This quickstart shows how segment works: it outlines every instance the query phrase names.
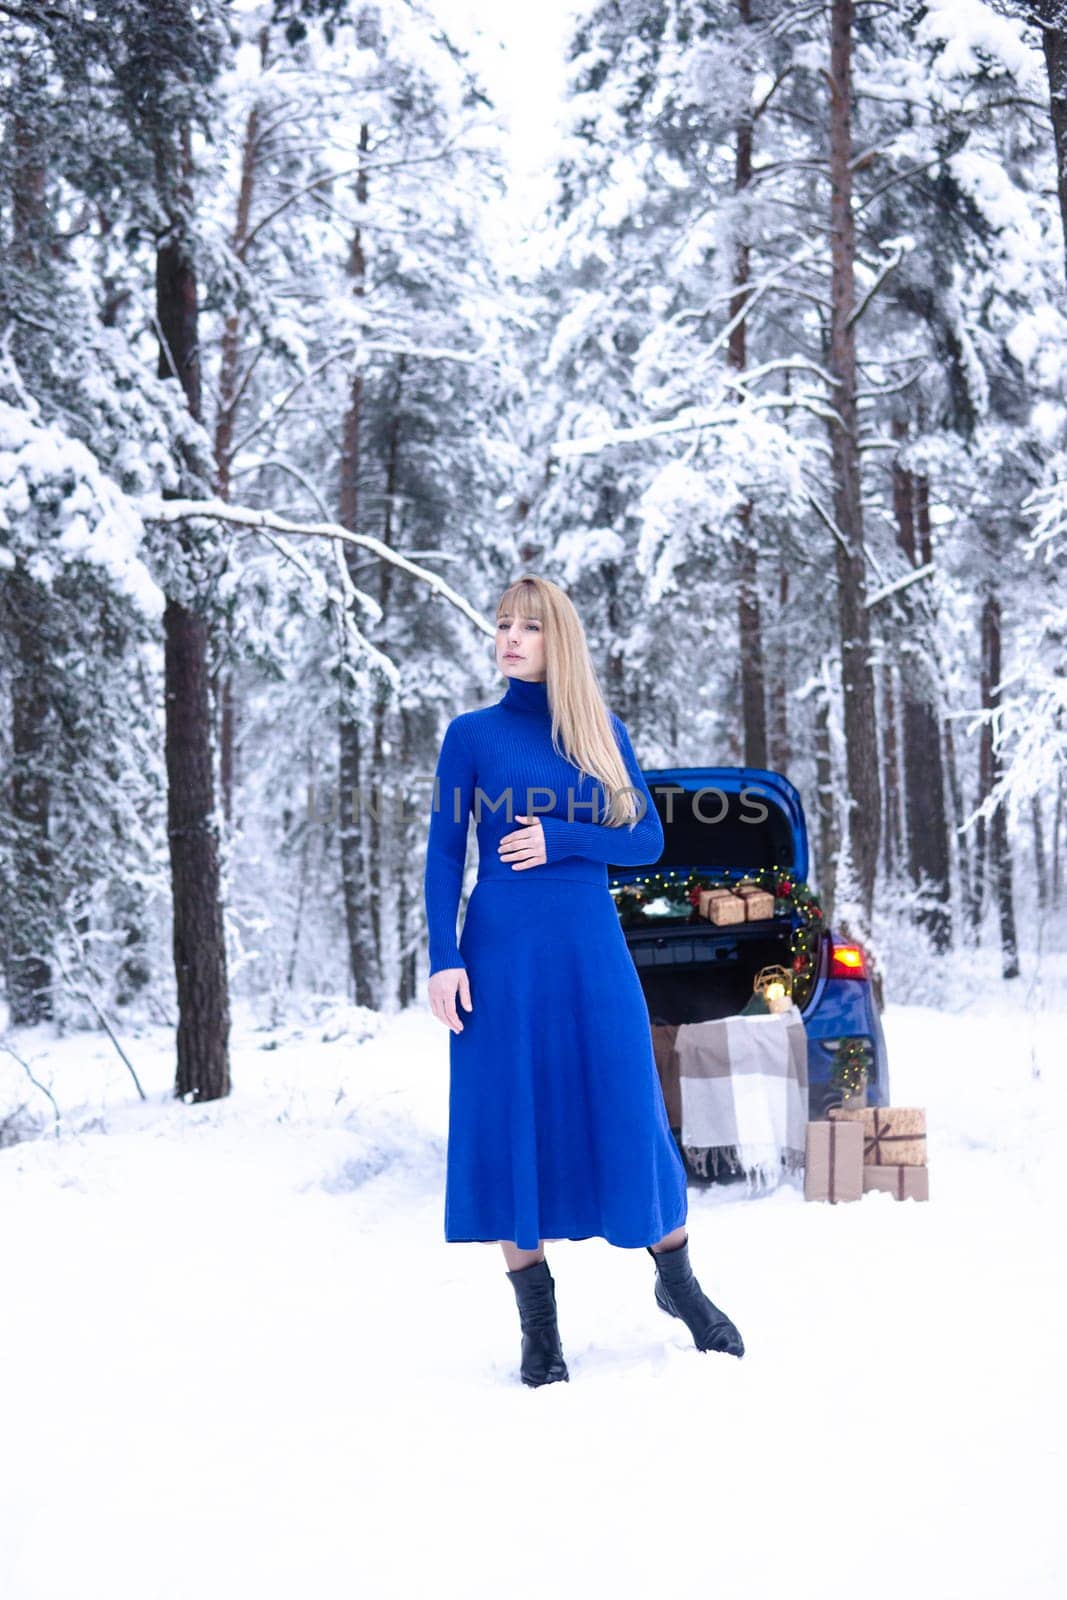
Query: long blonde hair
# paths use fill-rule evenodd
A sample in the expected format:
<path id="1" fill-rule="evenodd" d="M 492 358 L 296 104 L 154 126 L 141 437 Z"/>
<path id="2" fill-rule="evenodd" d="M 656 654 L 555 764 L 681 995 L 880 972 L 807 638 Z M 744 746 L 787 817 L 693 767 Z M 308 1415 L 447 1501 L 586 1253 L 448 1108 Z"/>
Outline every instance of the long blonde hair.
<path id="1" fill-rule="evenodd" d="M 600 781 L 609 800 L 609 810 L 602 820 L 608 826 L 622 826 L 638 819 L 638 800 L 617 743 L 578 613 L 568 595 L 552 581 L 528 574 L 509 585 L 498 602 L 496 617 L 519 615 L 541 623 L 545 642 L 546 684 L 554 746 L 582 772 Z"/>

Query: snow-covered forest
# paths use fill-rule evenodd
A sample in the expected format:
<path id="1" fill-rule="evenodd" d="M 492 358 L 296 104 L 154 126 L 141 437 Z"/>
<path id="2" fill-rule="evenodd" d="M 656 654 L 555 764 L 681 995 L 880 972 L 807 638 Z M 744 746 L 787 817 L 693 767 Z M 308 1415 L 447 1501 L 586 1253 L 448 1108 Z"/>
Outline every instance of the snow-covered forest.
<path id="1" fill-rule="evenodd" d="M 1018 971 L 1019 928 L 1062 906 L 1064 842 L 1064 350 L 1065 56 L 1052 5 L 633 3 L 590 5 L 573 22 L 562 103 L 546 120 L 554 199 L 534 218 L 508 208 L 508 125 L 458 37 L 423 3 L 4 6 L 3 555 L 4 968 L 12 1020 L 93 1021 L 93 1004 L 197 1008 L 180 1084 L 197 1097 L 224 1091 L 228 992 L 271 997 L 323 987 L 386 1011 L 416 998 L 424 940 L 418 883 L 428 775 L 448 716 L 494 692 L 487 619 L 501 587 L 526 567 L 564 583 L 585 620 L 603 684 L 651 765 L 744 762 L 785 772 L 808 799 L 816 885 L 892 983 L 897 925 L 934 952 L 996 943 L 1006 976 Z M 190 947 L 185 993 L 168 947 L 173 912 Z"/>
<path id="2" fill-rule="evenodd" d="M 557 77 L 516 87 L 520 0 L 0 0 L 0 1300 L 15 1453 L 0 1468 L 0 1591 L 16 1599 L 240 1594 L 519 1595 L 600 1587 L 643 1598 L 694 1581 L 825 1595 L 899 1593 L 860 1573 L 880 1520 L 901 1511 L 937 1595 L 1052 1594 L 1065 1574 L 1043 1417 L 1058 1304 L 1045 1272 L 1061 1163 L 1050 1134 L 1067 967 L 1067 0 L 572 0 L 545 12 L 562 39 Z M 795 1303 L 806 1329 L 786 1368 L 749 1363 L 726 1399 L 671 1346 L 645 1295 L 613 1344 L 596 1317 L 618 1287 L 602 1245 L 571 1342 L 601 1385 L 564 1425 L 564 1386 L 534 1424 L 511 1392 L 514 1331 L 487 1253 L 439 1244 L 448 1036 L 427 1017 L 423 866 L 433 766 L 449 719 L 500 697 L 492 644 L 497 596 L 525 571 L 560 583 L 581 613 L 601 684 L 647 767 L 753 766 L 785 774 L 804 800 L 815 888 L 835 929 L 868 951 L 901 1099 L 930 1107 L 943 1208 L 872 1203 L 807 1231 L 795 1194 L 694 1199 L 693 1231 L 724 1252 L 758 1345 Z M 864 1412 L 824 1434 L 835 1395 L 886 1376 L 919 1428 L 872 1466 Z M 551 1523 L 565 1425 L 565 1539 L 536 1573 L 524 1508 Z M 938 1532 L 925 1513 L 957 1471 L 962 1502 Z M 804 1508 L 774 1440 L 824 1489 Z M 829 1551 L 825 1571 L 789 1567 L 791 1545 Z M 211 1576 L 186 1543 L 196 1522 L 210 1530 Z M 133 1464 L 168 1456 L 154 1494 Z M 1027 1376 L 1005 1374 L 1039 1326 Z M 279 1532 L 295 1502 L 305 1535 Z M 924 1406 L 934 1441 L 919 1464 Z"/>

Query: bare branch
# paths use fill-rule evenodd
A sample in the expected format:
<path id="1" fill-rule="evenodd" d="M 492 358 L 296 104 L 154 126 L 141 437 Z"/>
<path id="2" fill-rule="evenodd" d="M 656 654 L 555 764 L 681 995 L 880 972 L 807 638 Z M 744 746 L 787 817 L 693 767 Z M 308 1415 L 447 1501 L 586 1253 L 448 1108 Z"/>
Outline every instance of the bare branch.
<path id="1" fill-rule="evenodd" d="M 0 1038 L 0 1049 L 10 1055 L 23 1069 L 33 1086 L 46 1096 L 51 1103 L 53 1109 L 55 1124 L 54 1132 L 58 1138 L 60 1134 L 61 1120 L 59 1108 L 57 1103 L 49 1088 L 38 1080 L 34 1075 L 28 1063 L 4 1040 Z M 0 10 L 5 9 L 0 5 Z"/>
<path id="2" fill-rule="evenodd" d="M 830 177 L 828 161 L 816 158 L 787 158 L 782 160 L 769 162 L 754 167 L 747 187 L 752 188 L 758 180 L 784 172 L 797 171 L 812 171 L 821 176 Z"/>
<path id="3" fill-rule="evenodd" d="M 280 457 L 269 457 L 256 460 L 231 473 L 231 479 L 235 480 L 239 477 L 269 469 L 276 469 L 293 477 L 307 493 L 321 517 L 325 520 L 330 520 L 329 510 L 323 498 L 314 484 L 302 471 L 293 464 Z"/>
<path id="4" fill-rule="evenodd" d="M 96 998 L 87 985 L 79 985 L 69 970 L 60 953 L 54 950 L 53 954 L 72 992 L 87 1002 L 94 1012 L 101 1027 L 105 1031 L 116 1051 L 126 1067 L 142 1101 L 147 1097 L 131 1060 L 124 1050 Z M 66 921 L 69 935 L 84 959 L 84 948 L 76 928 L 68 914 Z"/>
<path id="5" fill-rule="evenodd" d="M 250 228 L 239 253 L 242 259 L 257 235 L 300 199 L 348 178 L 394 168 L 415 167 L 443 160 L 456 153 L 464 153 L 465 148 L 450 140 L 438 150 L 423 155 L 367 162 L 350 167 L 328 170 L 296 188 Z"/>
<path id="6" fill-rule="evenodd" d="M 900 264 L 904 255 L 903 249 L 898 247 L 892 258 L 886 262 L 876 278 L 851 313 L 847 321 L 849 325 L 857 323 L 888 277 Z"/>
<path id="7" fill-rule="evenodd" d="M 492 364 L 495 359 L 492 352 L 470 352 L 453 350 L 446 347 L 416 346 L 385 340 L 369 340 L 349 343 L 340 346 L 292 384 L 290 388 L 272 408 L 268 415 L 253 425 L 231 451 L 231 459 L 235 459 L 253 440 L 283 414 L 297 394 L 336 361 L 364 354 L 402 355 L 420 360 L 451 361 L 469 365 Z"/>
<path id="8" fill-rule="evenodd" d="M 808 490 L 805 495 L 809 503 L 835 539 L 849 555 L 853 554 L 849 542 L 830 513 L 823 507 L 812 493 Z"/>
<path id="9" fill-rule="evenodd" d="M 753 124 L 760 118 L 767 109 L 776 91 L 797 68 L 797 63 L 790 62 L 774 80 L 767 92 L 753 110 L 752 118 Z"/>

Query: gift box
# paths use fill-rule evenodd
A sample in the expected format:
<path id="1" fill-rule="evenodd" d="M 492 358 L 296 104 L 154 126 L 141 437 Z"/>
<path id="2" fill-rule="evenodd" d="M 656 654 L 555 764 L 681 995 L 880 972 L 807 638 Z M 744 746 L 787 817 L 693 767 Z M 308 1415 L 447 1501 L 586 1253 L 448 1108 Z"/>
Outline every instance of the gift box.
<path id="1" fill-rule="evenodd" d="M 863 1192 L 863 1156 L 864 1128 L 855 1122 L 838 1120 L 810 1121 L 806 1128 L 805 1179 L 804 1190 L 805 1200 L 837 1202 L 859 1200 Z"/>
<path id="2" fill-rule="evenodd" d="M 897 1165 L 926 1166 L 926 1114 L 922 1108 L 874 1107 L 850 1109 L 835 1107 L 829 1111 L 830 1119 L 862 1122 L 864 1129 L 865 1164 L 875 1166 L 892 1166 Z"/>
<path id="3" fill-rule="evenodd" d="M 863 1171 L 863 1192 L 874 1191 L 888 1192 L 899 1200 L 910 1198 L 920 1201 L 929 1201 L 929 1172 L 926 1166 L 900 1164 L 896 1165 L 865 1165 Z"/>
<path id="4" fill-rule="evenodd" d="M 741 885 L 736 892 L 744 902 L 747 921 L 765 920 L 774 916 L 774 895 L 768 891 L 752 886 Z"/>
<path id="5" fill-rule="evenodd" d="M 730 891 L 723 889 L 704 890 L 700 892 L 699 907 L 700 914 L 716 925 L 729 925 L 746 921 L 745 902 Z"/>

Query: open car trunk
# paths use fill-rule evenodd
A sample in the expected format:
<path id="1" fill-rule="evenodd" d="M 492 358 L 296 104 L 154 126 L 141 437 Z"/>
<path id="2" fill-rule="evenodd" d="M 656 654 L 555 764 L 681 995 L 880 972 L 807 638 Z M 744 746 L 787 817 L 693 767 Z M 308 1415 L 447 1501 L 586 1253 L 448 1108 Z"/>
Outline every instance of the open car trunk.
<path id="1" fill-rule="evenodd" d="M 627 939 L 644 991 L 652 1023 L 692 1023 L 737 1015 L 752 997 L 754 979 L 761 969 L 773 964 L 791 968 L 790 924 L 788 919 L 718 928 L 694 914 L 694 923 L 667 929 L 627 928 Z"/>
<path id="2" fill-rule="evenodd" d="M 716 927 L 692 908 L 651 893 L 649 878 L 705 874 L 714 880 L 740 879 L 763 871 L 804 882 L 808 869 L 807 829 L 799 796 L 787 779 L 765 769 L 731 767 L 644 770 L 663 824 L 666 845 L 655 865 L 608 868 L 609 886 L 633 885 L 649 894 L 639 910 L 628 911 L 623 918 L 624 932 L 647 1000 L 651 1023 L 691 1023 L 737 1015 L 752 997 L 754 979 L 763 966 L 778 965 L 791 969 L 792 912 L 755 922 Z"/>

